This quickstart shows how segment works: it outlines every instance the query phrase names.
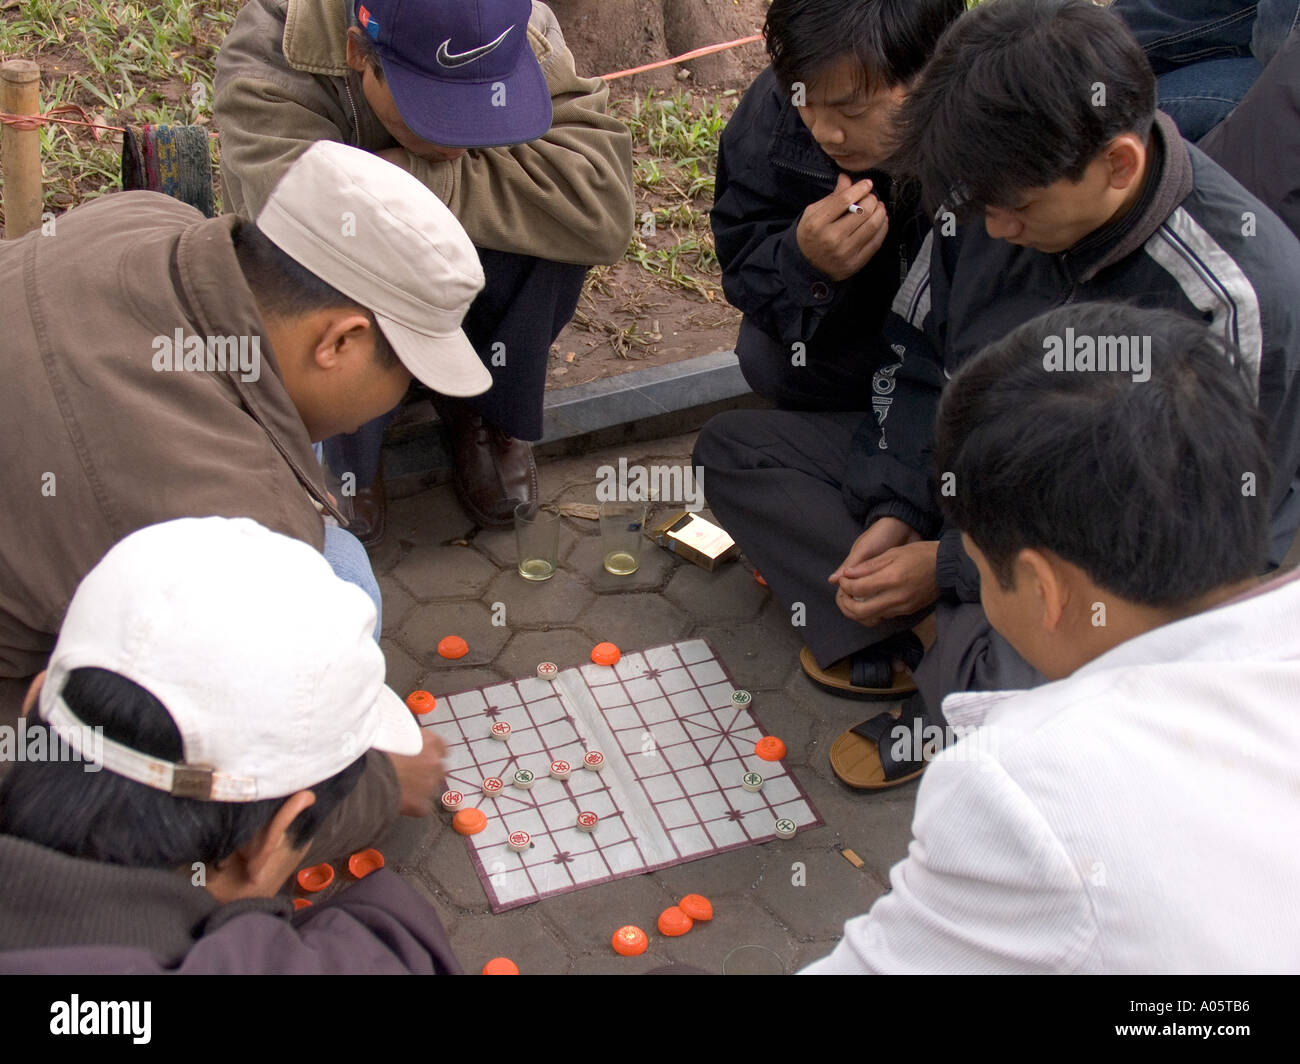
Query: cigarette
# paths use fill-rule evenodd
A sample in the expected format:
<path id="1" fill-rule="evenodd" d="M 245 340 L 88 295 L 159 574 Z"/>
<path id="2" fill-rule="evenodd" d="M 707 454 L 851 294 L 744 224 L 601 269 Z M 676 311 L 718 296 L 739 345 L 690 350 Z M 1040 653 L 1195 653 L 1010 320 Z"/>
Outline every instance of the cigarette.
<path id="1" fill-rule="evenodd" d="M 849 204 L 847 208 L 848 212 L 856 215 L 864 213 L 864 208 L 858 203 L 854 202 Z"/>

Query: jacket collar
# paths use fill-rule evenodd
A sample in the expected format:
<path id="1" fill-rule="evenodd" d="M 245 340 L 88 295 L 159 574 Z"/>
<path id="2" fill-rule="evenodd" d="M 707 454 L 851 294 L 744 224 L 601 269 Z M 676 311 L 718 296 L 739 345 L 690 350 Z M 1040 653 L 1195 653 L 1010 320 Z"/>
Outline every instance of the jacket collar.
<path id="1" fill-rule="evenodd" d="M 326 494 L 320 469 L 300 416 L 286 390 L 256 302 L 242 275 L 232 242 L 232 230 L 241 221 L 231 214 L 199 222 L 185 230 L 178 241 L 175 263 L 183 291 L 201 334 L 228 335 L 233 327 L 241 334 L 258 336 L 263 369 L 256 381 L 245 381 L 237 371 L 227 377 L 248 410 L 322 510 L 327 511 L 344 526 L 348 522 Z"/>
<path id="2" fill-rule="evenodd" d="M 1035 695 L 1059 684 L 1064 685 L 1109 673 L 1158 665 L 1175 666 L 1181 662 L 1194 663 L 1300 659 L 1300 569 L 1262 584 L 1214 608 L 1154 629 L 1118 645 L 1061 680 L 1032 690 Z M 995 721 L 1000 706 L 1030 692 L 1018 691 L 958 692 L 943 699 L 943 715 L 954 729 L 979 728 Z"/>
<path id="3" fill-rule="evenodd" d="M 349 0 L 288 0 L 282 47 L 288 64 L 295 69 L 331 77 L 344 77 L 349 69 L 346 62 L 346 41 L 348 28 L 351 23 L 351 6 Z"/>
<path id="4" fill-rule="evenodd" d="M 117 946 L 147 950 L 168 968 L 179 964 L 202 936 L 233 917 L 252 910 L 285 917 L 292 911 L 286 898 L 253 899 L 222 906 L 203 886 L 194 886 L 188 873 L 125 867 L 72 857 L 12 836 L 0 835 L 0 935 L 0 952 L 79 946 Z"/>
<path id="5" fill-rule="evenodd" d="M 1174 121 L 1165 113 L 1157 111 L 1151 134 L 1149 155 L 1150 165 L 1143 189 L 1137 202 L 1125 216 L 1094 231 L 1063 254 L 1072 262 L 1074 271 L 1080 281 L 1087 282 L 1102 270 L 1124 259 L 1142 247 L 1193 190 L 1194 178 L 1190 155 Z"/>

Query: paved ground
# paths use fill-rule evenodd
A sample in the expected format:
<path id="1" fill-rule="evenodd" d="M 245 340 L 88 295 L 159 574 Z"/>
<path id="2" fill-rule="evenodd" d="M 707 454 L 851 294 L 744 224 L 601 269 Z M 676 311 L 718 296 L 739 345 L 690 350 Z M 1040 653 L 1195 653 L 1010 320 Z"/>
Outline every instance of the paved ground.
<path id="1" fill-rule="evenodd" d="M 430 820 L 403 820 L 382 847 L 391 863 L 435 903 L 466 970 L 475 971 L 492 956 L 509 955 L 525 973 L 635 973 L 673 962 L 714 970 L 778 965 L 789 973 L 830 951 L 846 917 L 865 911 L 887 885 L 889 868 L 907 852 L 916 783 L 881 795 L 859 795 L 837 783 L 826 755 L 834 736 L 881 708 L 828 695 L 808 683 L 798 665 L 799 638 L 779 604 L 753 580 L 744 558 L 710 574 L 647 542 L 637 574 L 617 579 L 602 570 L 597 522 L 565 517 L 561 534 L 561 568 L 550 581 L 534 585 L 517 576 L 513 531 L 473 531 L 448 485 L 392 501 L 387 542 L 371 557 L 384 594 L 384 639 L 390 683 L 401 695 L 420 687 L 442 696 L 497 681 L 533 675 L 539 660 L 555 660 L 562 668 L 587 662 L 593 643 L 610 639 L 625 649 L 640 649 L 691 636 L 705 637 L 738 683 L 755 694 L 754 711 L 766 729 L 787 742 L 789 764 L 827 823 L 800 835 L 579 891 L 497 915 L 492 914 L 464 844 L 443 813 Z M 676 437 L 545 462 L 540 467 L 544 502 L 594 502 L 598 467 L 626 458 L 630 464 L 688 464 L 694 436 Z M 658 913 L 689 891 L 711 898 L 717 917 L 675 940 L 652 932 Z M 613 930 L 631 922 L 651 932 L 651 949 L 639 958 L 619 958 L 608 945 Z M 437 639 L 452 632 L 466 637 L 471 653 L 454 664 L 436 656 Z M 491 603 L 506 603 L 507 627 L 491 625 Z M 867 862 L 859 871 L 839 853 L 846 846 Z"/>

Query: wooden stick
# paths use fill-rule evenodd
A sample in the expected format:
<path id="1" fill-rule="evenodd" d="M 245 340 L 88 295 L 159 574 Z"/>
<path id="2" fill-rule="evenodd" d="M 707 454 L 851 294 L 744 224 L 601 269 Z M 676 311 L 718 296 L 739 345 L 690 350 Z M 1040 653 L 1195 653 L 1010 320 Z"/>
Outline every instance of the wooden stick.
<path id="1" fill-rule="evenodd" d="M 4 175 L 4 202 L 7 239 L 14 239 L 40 227 L 43 202 L 39 125 L 29 130 L 6 124 L 0 127 L 0 166 Z M 17 59 L 0 63 L 0 111 L 20 115 L 39 114 L 40 68 L 36 62 Z"/>

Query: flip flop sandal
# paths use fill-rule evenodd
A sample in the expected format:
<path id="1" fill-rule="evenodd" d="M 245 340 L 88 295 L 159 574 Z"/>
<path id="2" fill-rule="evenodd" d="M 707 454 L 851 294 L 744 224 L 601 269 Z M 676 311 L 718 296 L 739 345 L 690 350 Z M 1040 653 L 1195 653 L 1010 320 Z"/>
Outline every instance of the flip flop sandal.
<path id="1" fill-rule="evenodd" d="M 896 719 L 889 713 L 883 713 L 843 733 L 832 744 L 829 757 L 832 768 L 838 778 L 848 786 L 862 790 L 885 790 L 910 782 L 922 774 L 929 758 L 913 761 L 915 728 L 924 727 L 924 704 L 918 694 L 904 701 L 902 715 Z M 894 758 L 895 753 L 906 754 L 900 758 Z"/>
<path id="2" fill-rule="evenodd" d="M 799 657 L 804 671 L 813 681 L 834 694 L 872 701 L 898 701 L 915 692 L 917 688 L 910 675 L 895 673 L 892 659 L 901 660 L 909 670 L 915 670 L 924 654 L 920 640 L 911 630 L 896 634 L 824 669 L 819 667 L 810 649 L 804 646 Z"/>

